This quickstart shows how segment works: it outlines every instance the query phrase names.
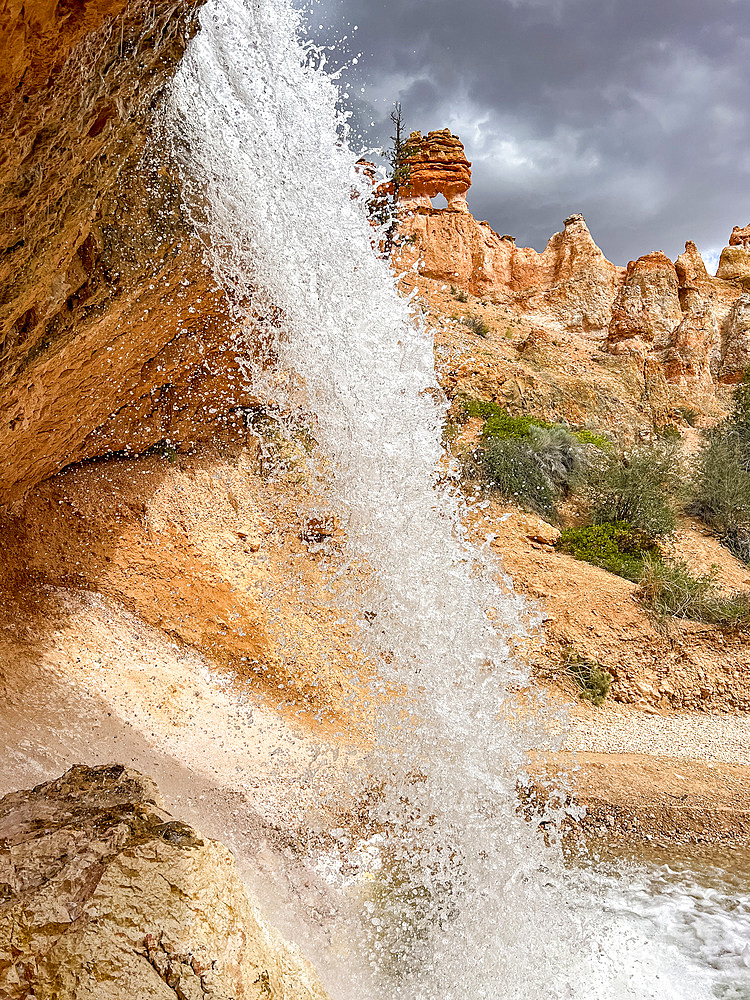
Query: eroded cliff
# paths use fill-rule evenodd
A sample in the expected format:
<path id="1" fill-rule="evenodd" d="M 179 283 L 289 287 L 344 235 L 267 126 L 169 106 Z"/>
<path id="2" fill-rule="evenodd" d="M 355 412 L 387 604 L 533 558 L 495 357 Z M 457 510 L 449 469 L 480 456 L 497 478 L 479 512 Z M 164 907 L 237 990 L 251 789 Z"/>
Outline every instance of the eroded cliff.
<path id="1" fill-rule="evenodd" d="M 419 155 L 407 158 L 414 176 L 401 201 L 401 249 L 397 264 L 405 269 L 414 266 L 427 278 L 448 282 L 487 302 L 505 307 L 550 334 L 566 333 L 601 341 L 610 353 L 631 359 L 637 364 L 655 363 L 669 382 L 687 385 L 733 383 L 750 361 L 742 308 L 732 309 L 750 280 L 750 259 L 745 230 L 735 227 L 715 277 L 710 277 L 694 243 L 687 241 L 685 252 L 674 263 L 660 251 L 649 252 L 623 269 L 608 261 L 591 236 L 582 214 L 567 217 L 563 231 L 552 236 L 543 252 L 517 246 L 512 236 L 499 236 L 487 223 L 474 220 L 466 202 L 471 176 L 460 140 L 446 131 L 431 133 L 426 142 L 414 136 Z M 448 208 L 434 208 L 431 200 L 443 193 L 448 201 Z"/>
<path id="2" fill-rule="evenodd" d="M 191 34 L 197 29 L 196 6 L 171 2 L 22 3 L 11 0 L 0 14 L 3 74 L 0 86 L 0 132 L 2 147 L 0 266 L 0 505 L 15 503 L 29 487 L 68 464 L 116 450 L 138 452 L 159 441 L 190 442 L 207 438 L 216 422 L 246 401 L 241 374 L 229 345 L 231 331 L 222 293 L 216 288 L 180 207 L 179 178 L 157 129 L 159 101 Z"/>

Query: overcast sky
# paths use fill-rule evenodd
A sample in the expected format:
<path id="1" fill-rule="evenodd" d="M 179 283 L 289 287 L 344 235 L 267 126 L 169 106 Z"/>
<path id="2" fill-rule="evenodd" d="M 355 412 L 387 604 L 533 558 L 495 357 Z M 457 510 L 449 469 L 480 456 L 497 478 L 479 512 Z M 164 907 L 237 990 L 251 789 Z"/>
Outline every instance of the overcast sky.
<path id="1" fill-rule="evenodd" d="M 568 214 L 582 211 L 594 237 L 609 258 L 619 264 L 658 248 L 674 258 L 691 238 L 711 262 L 726 243 L 732 226 L 750 223 L 750 0 L 319 0 L 310 13 L 310 32 L 321 41 L 337 40 L 336 51 L 359 61 L 343 73 L 366 144 L 382 144 L 388 135 L 387 118 L 394 101 L 401 100 L 408 126 L 423 131 L 449 126 L 462 139 L 473 166 L 473 185 L 468 197 L 474 215 L 540 251 Z"/>

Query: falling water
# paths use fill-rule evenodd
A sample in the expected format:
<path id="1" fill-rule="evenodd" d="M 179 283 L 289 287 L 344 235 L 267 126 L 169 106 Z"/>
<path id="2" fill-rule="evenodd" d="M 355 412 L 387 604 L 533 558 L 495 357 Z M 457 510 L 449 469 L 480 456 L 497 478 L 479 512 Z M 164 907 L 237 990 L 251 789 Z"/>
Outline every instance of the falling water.
<path id="1" fill-rule="evenodd" d="M 359 606 L 363 647 L 379 672 L 373 687 L 383 696 L 370 768 L 385 790 L 372 809 L 398 875 L 405 918 L 385 932 L 371 901 L 362 907 L 360 943 L 357 995 L 431 999 L 705 996 L 672 973 L 669 947 L 655 957 L 636 926 L 602 911 L 605 892 L 592 883 L 573 887 L 556 850 L 545 848 L 536 829 L 517 815 L 516 781 L 525 757 L 517 729 L 502 710 L 526 679 L 509 652 L 509 638 L 522 629 L 520 601 L 499 584 L 463 536 L 458 499 L 446 475 L 440 435 L 445 405 L 435 377 L 431 340 L 400 296 L 387 265 L 375 254 L 356 173 L 335 86 L 314 51 L 301 43 L 299 16 L 287 0 L 208 0 L 175 82 L 167 115 L 183 176 L 187 203 L 216 275 L 238 311 L 267 326 L 278 361 L 273 374 L 294 373 L 297 407 L 303 407 L 330 473 L 327 489 L 332 505 L 345 524 L 349 555 L 370 568 L 369 587 Z"/>

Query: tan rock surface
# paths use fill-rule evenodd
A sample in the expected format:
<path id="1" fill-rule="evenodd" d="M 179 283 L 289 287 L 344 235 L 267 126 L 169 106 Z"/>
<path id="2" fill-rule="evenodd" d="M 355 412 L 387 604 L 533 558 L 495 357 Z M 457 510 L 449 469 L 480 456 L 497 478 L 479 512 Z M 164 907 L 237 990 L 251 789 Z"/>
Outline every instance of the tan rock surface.
<path id="1" fill-rule="evenodd" d="M 326 994 L 309 964 L 266 923 L 255 901 L 248 898 L 229 852 L 217 843 L 201 839 L 194 830 L 163 812 L 154 783 L 118 764 L 100 768 L 74 767 L 55 781 L 5 796 L 0 802 L 0 993 L 9 1000 L 22 1000 L 32 994 L 41 1000 L 147 1000 L 167 998 L 253 1000 L 294 997 L 300 1000 L 325 1000 Z"/>
<path id="2" fill-rule="evenodd" d="M 487 223 L 478 223 L 471 215 L 431 210 L 405 215 L 401 228 L 406 239 L 412 238 L 401 256 L 404 266 L 420 259 L 420 272 L 426 277 L 450 282 L 466 289 L 476 296 L 507 305 L 531 321 L 548 325 L 556 331 L 573 330 L 592 337 L 604 337 L 610 318 L 612 304 L 621 281 L 622 270 L 609 262 L 594 242 L 582 215 L 573 215 L 566 220 L 563 232 L 554 234 L 541 254 L 530 248 L 518 248 L 511 237 L 497 235 Z"/>
<path id="3" fill-rule="evenodd" d="M 733 245 L 727 247 L 722 251 L 716 277 L 722 280 L 734 283 L 741 289 L 746 291 L 750 290 L 750 249 L 744 245 Z"/>
<path id="4" fill-rule="evenodd" d="M 722 332 L 721 355 L 721 364 L 718 376 L 721 382 L 732 384 L 738 382 L 750 365 L 750 293 L 744 293 L 734 303 L 725 321 Z"/>
<path id="5" fill-rule="evenodd" d="M 263 441 L 264 458 L 254 432 L 242 429 L 198 455 L 180 456 L 165 454 L 111 460 L 74 467 L 40 485 L 11 518 L 3 519 L 4 560 L 0 570 L 0 619 L 6 613 L 12 622 L 16 602 L 35 599 L 47 587 L 80 587 L 112 598 L 173 638 L 202 652 L 216 664 L 250 678 L 286 699 L 337 712 L 353 693 L 351 633 L 344 616 L 328 606 L 322 594 L 327 560 L 325 552 L 313 553 L 305 539 L 305 523 L 313 503 L 307 478 L 298 464 L 273 441 Z M 310 588 L 309 597 L 300 601 L 297 588 Z M 339 543 L 333 538 L 327 544 L 334 553 Z"/>
<path id="6" fill-rule="evenodd" d="M 679 296 L 679 285 L 675 265 L 660 251 L 655 251 L 629 263 L 624 283 L 614 303 L 607 338 L 608 349 L 615 354 L 629 355 L 644 361 L 652 350 L 664 352 L 670 345 L 673 332 L 683 319 Z"/>
<path id="7" fill-rule="evenodd" d="M 154 136 L 152 114 L 196 24 L 195 5 L 116 0 L 73 5 L 10 2 L 0 13 L 3 74 L 0 83 L 0 137 L 4 154 L 0 170 L 1 246 L 0 281 L 0 505 L 15 502 L 28 488 L 69 463 L 127 447 L 137 451 L 166 438 L 188 442 L 204 439 L 229 411 L 250 401 L 232 351 L 226 349 L 230 332 L 223 298 L 202 263 L 200 248 L 182 214 L 177 176 Z M 209 393 L 213 398 L 212 413 L 203 401 Z"/>
<path id="8" fill-rule="evenodd" d="M 668 346 L 664 355 L 664 375 L 670 382 L 688 384 L 700 382 L 710 388 L 715 382 L 720 366 L 721 335 L 713 297 L 705 298 L 699 290 L 692 288 L 686 289 L 680 288 L 680 300 L 683 311 L 682 317 L 677 326 L 671 333 Z"/>

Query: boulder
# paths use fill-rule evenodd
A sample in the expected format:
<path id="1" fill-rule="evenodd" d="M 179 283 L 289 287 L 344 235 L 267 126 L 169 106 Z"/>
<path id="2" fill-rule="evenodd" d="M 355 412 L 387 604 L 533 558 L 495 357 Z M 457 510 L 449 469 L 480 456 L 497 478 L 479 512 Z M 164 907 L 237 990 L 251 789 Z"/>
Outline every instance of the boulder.
<path id="1" fill-rule="evenodd" d="M 206 839 L 162 810 L 154 783 L 120 764 L 96 768 L 78 765 L 58 779 L 30 790 L 11 793 L 0 800 L 0 995 L 7 1000 L 183 1000 L 326 1000 L 327 996 L 311 966 L 266 923 L 255 901 L 248 897 L 229 852 L 222 845 Z"/>

